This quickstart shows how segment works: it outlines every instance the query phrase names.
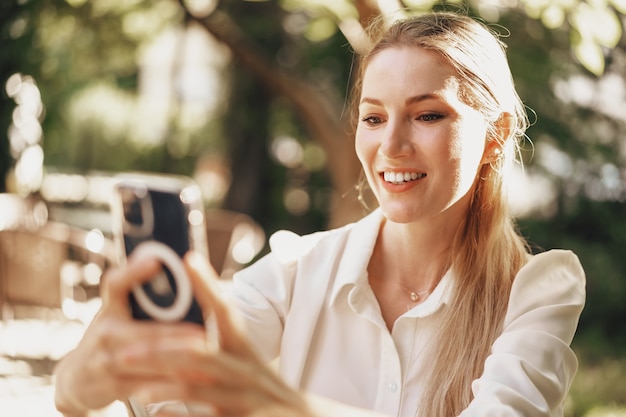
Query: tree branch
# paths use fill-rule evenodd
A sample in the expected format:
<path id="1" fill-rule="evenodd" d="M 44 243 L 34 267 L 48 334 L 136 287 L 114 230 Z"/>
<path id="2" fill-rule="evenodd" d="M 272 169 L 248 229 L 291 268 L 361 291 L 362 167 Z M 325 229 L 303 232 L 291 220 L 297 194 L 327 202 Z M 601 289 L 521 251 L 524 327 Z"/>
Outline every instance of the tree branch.
<path id="1" fill-rule="evenodd" d="M 192 17 L 217 39 L 229 48 L 235 60 L 244 67 L 275 95 L 282 96 L 289 100 L 313 137 L 325 149 L 328 160 L 328 168 L 331 180 L 336 190 L 342 195 L 353 189 L 358 180 L 360 165 L 354 152 L 353 139 L 349 133 L 349 120 L 341 118 L 341 111 L 338 105 L 332 102 L 315 87 L 276 68 L 259 52 L 261 48 L 245 35 L 225 13 L 216 10 L 209 16 L 202 18 Z M 358 206 L 358 216 L 362 211 L 359 206 L 346 199 L 341 200 L 335 219 L 330 222 L 336 225 L 356 218 Z"/>

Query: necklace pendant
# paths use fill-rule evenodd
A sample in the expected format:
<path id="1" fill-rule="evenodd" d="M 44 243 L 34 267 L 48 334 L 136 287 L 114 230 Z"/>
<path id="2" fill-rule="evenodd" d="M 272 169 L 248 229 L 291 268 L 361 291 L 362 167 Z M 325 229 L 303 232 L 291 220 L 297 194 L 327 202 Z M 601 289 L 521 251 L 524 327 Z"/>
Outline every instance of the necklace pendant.
<path id="1" fill-rule="evenodd" d="M 410 299 L 414 302 L 418 301 L 419 299 L 419 294 L 413 291 L 412 290 L 410 293 Z"/>

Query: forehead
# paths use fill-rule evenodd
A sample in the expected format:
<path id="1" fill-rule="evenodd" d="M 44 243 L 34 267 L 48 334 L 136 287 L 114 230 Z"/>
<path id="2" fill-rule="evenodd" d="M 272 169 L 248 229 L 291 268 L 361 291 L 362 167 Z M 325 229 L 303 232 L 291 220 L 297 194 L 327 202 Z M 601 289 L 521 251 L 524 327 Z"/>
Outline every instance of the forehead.
<path id="1" fill-rule="evenodd" d="M 363 76 L 362 97 L 370 94 L 387 95 L 393 92 L 410 96 L 434 93 L 457 96 L 459 91 L 459 75 L 449 62 L 438 52 L 415 46 L 402 46 L 383 49 L 372 56 L 366 64 Z"/>

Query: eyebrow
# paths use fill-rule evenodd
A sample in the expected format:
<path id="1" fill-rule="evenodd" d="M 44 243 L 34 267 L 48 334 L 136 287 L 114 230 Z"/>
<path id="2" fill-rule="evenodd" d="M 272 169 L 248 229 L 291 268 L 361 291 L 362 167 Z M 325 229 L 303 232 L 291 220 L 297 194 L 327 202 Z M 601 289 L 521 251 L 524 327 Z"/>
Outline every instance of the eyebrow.
<path id="1" fill-rule="evenodd" d="M 436 93 L 430 92 L 432 93 L 427 93 L 415 96 L 410 97 L 405 100 L 405 104 L 407 105 L 431 99 L 435 99 L 440 100 L 442 99 L 441 95 Z M 366 103 L 376 105 L 381 105 L 382 101 L 375 98 L 364 97 L 360 100 L 359 104 Z"/>

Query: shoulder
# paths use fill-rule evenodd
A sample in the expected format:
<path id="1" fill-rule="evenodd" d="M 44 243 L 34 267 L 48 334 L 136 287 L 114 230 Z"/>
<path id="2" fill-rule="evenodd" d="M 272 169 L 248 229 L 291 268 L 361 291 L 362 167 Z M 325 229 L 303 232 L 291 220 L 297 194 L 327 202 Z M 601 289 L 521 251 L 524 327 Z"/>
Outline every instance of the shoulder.
<path id="1" fill-rule="evenodd" d="M 529 255 L 529 260 L 520 270 L 516 276 L 512 286 L 511 291 L 507 321 L 512 320 L 525 312 L 554 305 L 564 306 L 568 305 L 574 310 L 580 312 L 584 306 L 586 294 L 586 280 L 585 273 L 577 255 L 570 250 L 551 250 L 534 255 Z"/>
<path id="2" fill-rule="evenodd" d="M 299 235 L 290 231 L 282 230 L 275 233 L 269 239 L 271 254 L 279 262 L 286 265 L 292 264 L 309 255 L 313 256 L 320 252 L 341 255 L 350 246 L 349 241 L 362 243 L 371 241 L 376 235 L 382 219 L 382 215 L 378 209 L 358 221 L 334 229 L 303 235 Z"/>
<path id="3" fill-rule="evenodd" d="M 329 230 L 303 235 L 299 235 L 291 231 L 283 230 L 278 231 L 271 235 L 269 242 L 271 253 L 277 261 L 283 264 L 290 264 L 305 256 L 317 247 L 323 247 L 330 242 L 334 240 L 340 239 L 345 236 L 349 228 L 344 226 L 343 228 Z"/>
<path id="4" fill-rule="evenodd" d="M 540 267 L 547 268 L 565 268 L 571 272 L 574 272 L 580 275 L 584 275 L 584 272 L 578 256 L 573 252 L 569 250 L 559 249 L 554 249 L 546 251 L 533 255 L 529 255 L 529 262 L 523 267 L 526 268 Z"/>
<path id="5" fill-rule="evenodd" d="M 334 229 L 302 235 L 287 231 L 280 231 L 273 234 L 269 240 L 271 251 L 258 261 L 235 274 L 233 278 L 235 284 L 247 285 L 262 290 L 282 288 L 286 294 L 292 294 L 296 281 L 301 282 L 315 281 L 319 283 L 326 282 L 340 276 L 347 280 L 354 280 L 354 276 L 359 276 L 366 266 L 382 221 L 382 214 L 378 210 L 356 222 Z"/>
<path id="6" fill-rule="evenodd" d="M 571 251 L 567 250 L 554 249 L 534 255 L 529 255 L 529 260 L 519 271 L 514 281 L 513 288 L 520 287 L 526 287 L 528 283 L 531 283 L 539 288 L 552 288 L 554 287 L 566 289 L 584 294 L 586 279 L 584 270 L 577 255 Z"/>

